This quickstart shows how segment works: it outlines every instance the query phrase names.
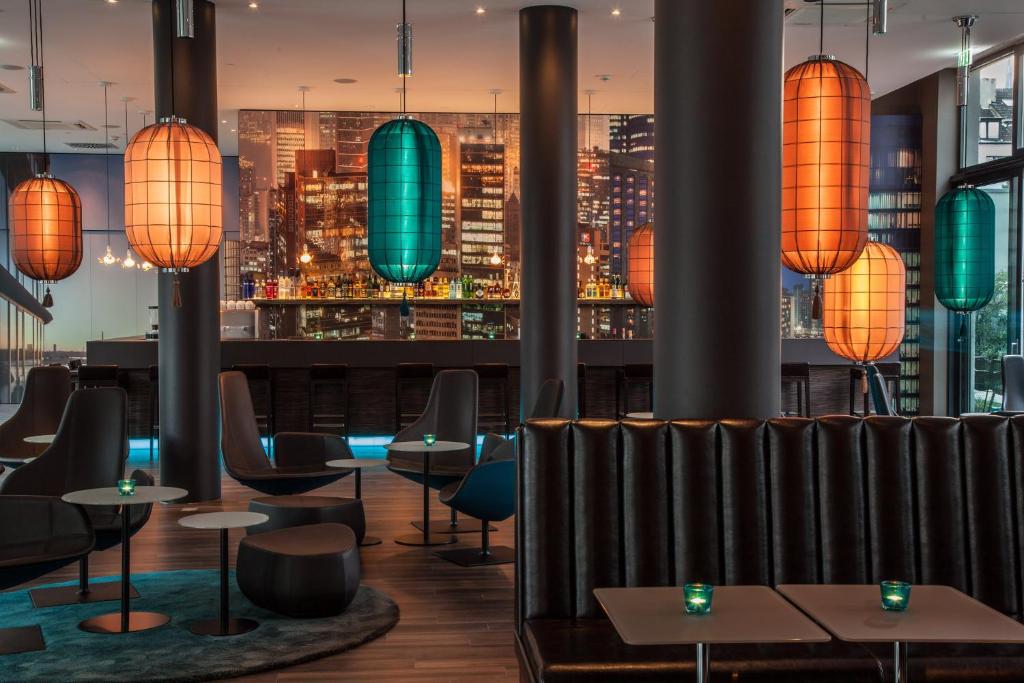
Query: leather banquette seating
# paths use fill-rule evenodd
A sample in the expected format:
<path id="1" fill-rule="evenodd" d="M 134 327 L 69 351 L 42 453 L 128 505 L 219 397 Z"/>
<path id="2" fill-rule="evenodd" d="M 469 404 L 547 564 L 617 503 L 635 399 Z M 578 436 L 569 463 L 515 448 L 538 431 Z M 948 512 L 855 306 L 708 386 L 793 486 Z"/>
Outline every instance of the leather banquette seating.
<path id="1" fill-rule="evenodd" d="M 522 681 L 679 681 L 694 676 L 694 646 L 639 647 L 623 644 L 592 595 L 595 587 L 669 585 L 700 580 L 716 584 L 871 583 L 890 578 L 954 586 L 999 611 L 1021 619 L 1024 574 L 1024 417 L 979 416 L 960 418 L 853 417 L 785 418 L 767 421 L 685 421 L 531 420 L 523 427 L 518 449 L 516 595 L 516 634 Z M 891 644 L 847 644 L 836 639 L 824 645 L 712 645 L 712 681 L 892 681 Z M 1024 645 L 909 645 L 910 677 L 912 681 L 1024 681 Z"/>

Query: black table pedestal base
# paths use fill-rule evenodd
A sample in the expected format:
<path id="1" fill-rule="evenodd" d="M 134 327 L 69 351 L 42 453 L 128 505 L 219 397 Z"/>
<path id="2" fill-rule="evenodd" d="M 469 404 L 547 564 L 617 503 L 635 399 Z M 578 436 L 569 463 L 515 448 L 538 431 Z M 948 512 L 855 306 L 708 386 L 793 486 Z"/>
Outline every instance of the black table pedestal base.
<path id="1" fill-rule="evenodd" d="M 219 618 L 212 618 L 203 620 L 195 621 L 190 623 L 189 627 L 192 633 L 199 635 L 216 636 L 227 636 L 244 634 L 253 630 L 259 626 L 259 622 L 255 620 L 243 618 L 229 618 L 224 625 Z"/>
<path id="2" fill-rule="evenodd" d="M 16 654 L 35 651 L 45 650 L 46 648 L 41 629 L 37 624 L 32 626 L 16 627 L 0 629 L 0 655 Z"/>
<path id="3" fill-rule="evenodd" d="M 161 613 L 151 612 L 128 612 L 128 629 L 122 630 L 122 613 L 116 612 L 90 618 L 80 622 L 79 626 L 81 630 L 93 633 L 114 634 L 128 632 L 137 632 L 156 628 L 170 622 L 170 616 Z"/>
<path id="4" fill-rule="evenodd" d="M 378 537 L 374 536 L 366 535 L 363 539 L 359 544 L 360 547 L 371 546 L 378 545 L 382 543 L 382 539 Z"/>
<path id="5" fill-rule="evenodd" d="M 470 567 L 506 564 L 514 562 L 514 551 L 511 547 L 495 546 L 490 548 L 485 555 L 480 548 L 464 548 L 434 552 L 434 555 L 440 558 L 464 567 Z"/>
<path id="6" fill-rule="evenodd" d="M 429 533 L 434 534 L 480 533 L 481 533 L 481 525 L 480 521 L 472 518 L 462 518 L 454 526 L 448 521 L 437 521 L 429 523 Z M 421 531 L 423 530 L 424 522 L 416 520 L 411 522 L 412 526 Z M 489 531 L 497 531 L 496 527 L 490 526 Z"/>
<path id="7" fill-rule="evenodd" d="M 79 586 L 67 586 L 36 589 L 29 591 L 34 608 L 45 608 L 64 605 L 93 603 L 98 602 L 119 600 L 121 596 L 121 581 L 103 582 L 91 584 L 88 591 L 82 592 Z M 129 585 L 129 599 L 139 598 L 139 592 L 133 587 Z"/>
<path id="8" fill-rule="evenodd" d="M 458 540 L 453 535 L 437 534 L 433 534 L 413 533 L 399 536 L 394 539 L 396 543 L 408 546 L 429 546 L 453 544 Z"/>

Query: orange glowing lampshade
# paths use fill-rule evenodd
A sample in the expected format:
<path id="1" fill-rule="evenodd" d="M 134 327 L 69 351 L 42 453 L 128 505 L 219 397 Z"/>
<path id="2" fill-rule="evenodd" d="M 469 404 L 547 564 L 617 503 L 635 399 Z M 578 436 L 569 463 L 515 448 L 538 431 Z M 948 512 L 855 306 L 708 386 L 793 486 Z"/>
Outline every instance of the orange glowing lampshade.
<path id="1" fill-rule="evenodd" d="M 650 307 L 654 305 L 654 227 L 652 223 L 647 223 L 636 229 L 630 239 L 627 246 L 628 262 L 628 286 L 634 300 L 643 306 Z"/>
<path id="2" fill-rule="evenodd" d="M 142 259 L 160 268 L 178 271 L 198 266 L 212 257 L 217 251 L 222 235 L 221 157 L 215 143 L 207 133 L 179 118 L 171 117 L 139 130 L 128 143 L 124 158 L 125 188 L 125 232 L 131 246 Z"/>
<path id="3" fill-rule="evenodd" d="M 796 272 L 824 278 L 849 268 L 861 254 L 868 237 L 868 198 L 870 163 L 870 90 L 864 78 L 856 69 L 828 55 L 818 55 L 789 70 L 785 75 L 783 124 L 782 221 L 781 249 L 783 265 Z"/>
<path id="4" fill-rule="evenodd" d="M 28 277 L 47 282 L 54 282 L 68 277 L 79 268 L 83 255 L 82 216 L 81 202 L 77 191 L 64 181 L 54 178 L 47 173 L 23 181 L 14 188 L 9 200 L 12 252 L 15 266 Z"/>
<path id="5" fill-rule="evenodd" d="M 887 244 L 871 241 L 866 244 L 862 254 L 851 267 L 827 280 L 824 287 L 824 334 L 827 345 L 836 354 L 852 361 L 866 363 L 881 359 L 896 351 L 904 338 L 906 273 L 902 258 L 894 248 Z"/>

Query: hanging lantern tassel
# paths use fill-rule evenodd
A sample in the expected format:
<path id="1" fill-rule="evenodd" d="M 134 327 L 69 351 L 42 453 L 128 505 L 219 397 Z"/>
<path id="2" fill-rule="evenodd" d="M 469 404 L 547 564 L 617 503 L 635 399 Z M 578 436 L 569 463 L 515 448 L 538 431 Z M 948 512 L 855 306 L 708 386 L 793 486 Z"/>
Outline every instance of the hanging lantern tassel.
<path id="1" fill-rule="evenodd" d="M 867 365 L 862 365 L 861 384 L 861 394 L 863 395 L 868 394 L 869 390 L 868 376 L 868 372 Z"/>
<path id="2" fill-rule="evenodd" d="M 406 288 L 403 285 L 403 299 L 401 304 L 399 308 L 399 312 L 401 317 L 408 317 L 410 314 L 410 307 L 407 300 Z"/>
<path id="3" fill-rule="evenodd" d="M 173 308 L 182 308 L 182 299 L 180 287 L 180 273 L 176 272 L 175 271 L 173 279 Z"/>
<path id="4" fill-rule="evenodd" d="M 811 316 L 813 320 L 821 320 L 822 314 L 821 281 L 817 278 L 812 279 L 812 284 L 814 295 L 812 305 L 812 314 Z"/>
<path id="5" fill-rule="evenodd" d="M 53 307 L 54 303 L 50 288 L 47 286 L 45 295 L 42 301 L 43 307 L 48 308 Z"/>

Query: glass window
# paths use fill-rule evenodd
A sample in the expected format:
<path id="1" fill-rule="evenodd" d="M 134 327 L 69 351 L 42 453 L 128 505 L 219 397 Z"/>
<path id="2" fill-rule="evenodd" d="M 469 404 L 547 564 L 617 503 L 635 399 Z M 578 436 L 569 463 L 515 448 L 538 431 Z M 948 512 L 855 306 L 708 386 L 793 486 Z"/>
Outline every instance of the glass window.
<path id="1" fill-rule="evenodd" d="M 968 119 L 965 132 L 966 136 L 964 167 L 1012 156 L 1013 151 L 1014 90 L 1016 57 L 1011 54 L 974 69 L 971 74 L 968 96 Z"/>
<path id="2" fill-rule="evenodd" d="M 1007 180 L 979 187 L 993 199 L 996 208 L 995 285 L 993 297 L 988 304 L 974 315 L 973 361 L 972 366 L 973 407 L 968 405 L 967 410 L 982 412 L 1002 409 L 1001 357 L 1008 353 L 1017 353 L 1016 347 L 1019 342 L 1019 332 L 1011 329 L 1018 317 L 1010 315 L 1015 295 L 1011 286 L 1011 274 L 1016 268 L 1016 202 L 1017 180 Z"/>

